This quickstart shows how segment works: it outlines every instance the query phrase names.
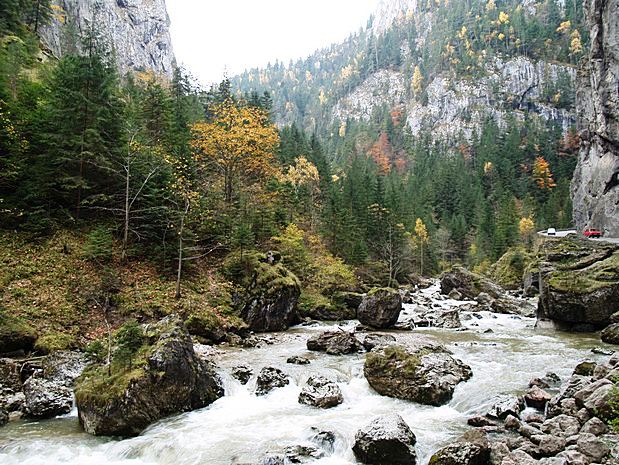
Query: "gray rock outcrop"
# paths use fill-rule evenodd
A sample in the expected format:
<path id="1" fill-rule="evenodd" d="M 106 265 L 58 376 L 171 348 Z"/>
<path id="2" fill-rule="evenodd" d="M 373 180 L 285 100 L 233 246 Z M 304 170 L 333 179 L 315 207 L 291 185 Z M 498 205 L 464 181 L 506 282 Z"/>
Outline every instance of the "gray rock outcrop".
<path id="1" fill-rule="evenodd" d="M 619 42 L 617 38 L 619 27 L 619 0 L 586 0 L 583 7 L 587 24 L 590 31 L 590 47 L 587 58 L 578 73 L 577 86 L 577 106 L 578 124 L 581 140 L 580 152 L 572 183 L 573 215 L 576 226 L 581 231 L 588 227 L 602 229 L 607 236 L 619 237 L 619 94 L 617 90 L 619 85 Z"/>
<path id="2" fill-rule="evenodd" d="M 61 0 L 54 3 L 59 7 L 50 24 L 42 27 L 40 33 L 43 42 L 54 56 L 60 57 L 80 47 L 79 40 L 72 35 L 85 35 L 95 23 L 97 30 L 110 45 L 115 55 L 121 74 L 131 71 L 149 71 L 171 78 L 175 64 L 175 59 L 169 30 L 170 22 L 167 12 L 165 0 L 100 0 L 96 1 L 84 0 Z"/>

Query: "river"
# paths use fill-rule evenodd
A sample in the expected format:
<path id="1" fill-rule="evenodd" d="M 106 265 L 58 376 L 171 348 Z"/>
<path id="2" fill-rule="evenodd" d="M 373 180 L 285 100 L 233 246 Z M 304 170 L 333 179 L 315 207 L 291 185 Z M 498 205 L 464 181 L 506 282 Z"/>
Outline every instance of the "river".
<path id="1" fill-rule="evenodd" d="M 570 375 L 576 363 L 584 359 L 602 360 L 608 358 L 591 353 L 593 347 L 604 347 L 597 334 L 569 334 L 534 328 L 534 319 L 480 312 L 476 317 L 462 322 L 468 330 L 417 329 L 411 332 L 391 332 L 400 342 L 423 337 L 442 343 L 473 369 L 474 377 L 458 386 L 450 403 L 441 407 L 431 407 L 381 396 L 373 392 L 363 376 L 364 355 L 332 356 L 306 351 L 306 339 L 318 332 L 338 327 L 326 324 L 298 327 L 270 337 L 272 343 L 250 349 L 223 349 L 213 356 L 224 380 L 226 395 L 207 408 L 167 418 L 150 427 L 139 437 L 123 440 L 91 437 L 80 430 L 75 411 L 64 417 L 38 422 L 19 420 L 0 429 L 0 463 L 5 465 L 217 465 L 257 464 L 268 454 L 281 453 L 286 447 L 310 443 L 318 430 L 336 432 L 335 446 L 326 450 L 323 457 L 310 463 L 318 465 L 357 465 L 351 449 L 356 431 L 378 414 L 398 412 L 410 426 L 417 438 L 418 463 L 426 465 L 432 453 L 467 429 L 466 421 L 469 415 L 486 412 L 496 394 L 523 394 L 530 379 L 552 371 L 564 379 Z M 332 409 L 322 410 L 299 404 L 297 399 L 301 388 L 310 374 L 322 374 L 337 380 L 344 396 L 344 403 Z M 291 376 L 291 384 L 262 397 L 254 396 L 255 375 L 245 387 L 230 376 L 231 368 L 240 364 L 250 366 L 256 375 L 263 366 L 279 367 Z M 294 354 L 311 358 L 311 364 L 303 366 L 287 364 L 286 359 Z M 436 298 L 437 285 L 422 292 Z M 442 306 L 458 305 L 456 301 L 440 300 Z M 357 322 L 350 322 L 342 327 L 352 330 Z M 402 318 L 413 308 L 406 305 Z"/>

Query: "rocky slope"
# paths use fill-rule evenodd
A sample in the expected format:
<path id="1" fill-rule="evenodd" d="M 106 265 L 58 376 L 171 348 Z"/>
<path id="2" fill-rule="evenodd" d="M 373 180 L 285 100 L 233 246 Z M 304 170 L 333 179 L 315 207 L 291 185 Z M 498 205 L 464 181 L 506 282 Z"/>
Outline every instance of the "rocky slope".
<path id="1" fill-rule="evenodd" d="M 586 0 L 585 5 L 587 24 L 591 32 L 591 43 L 587 58 L 579 71 L 577 100 L 578 122 L 582 141 L 579 158 L 572 185 L 572 192 L 574 208 L 574 219 L 579 230 L 590 227 L 603 229 L 607 236 L 619 237 L 619 40 L 619 2 L 615 0 Z"/>
<path id="2" fill-rule="evenodd" d="M 350 37 L 346 42 L 329 47 L 286 67 L 280 64 L 249 71 L 233 80 L 241 92 L 268 90 L 273 94 L 276 116 L 281 124 L 297 123 L 306 129 L 331 131 L 333 127 L 345 127 L 347 120 L 368 121 L 385 108 L 402 116 L 414 136 L 430 134 L 433 139 L 455 142 L 463 137 L 470 140 L 491 117 L 503 129 L 513 120 L 520 123 L 531 119 L 558 126 L 564 133 L 576 123 L 573 102 L 577 52 L 568 51 L 570 34 L 578 34 L 578 14 L 568 13 L 562 2 L 551 0 L 533 5 L 528 1 L 516 0 L 497 5 L 493 2 L 436 2 L 432 5 L 414 0 L 381 0 L 366 29 Z M 557 31 L 561 23 L 570 23 L 564 32 Z M 550 11 L 554 17 L 547 20 Z"/>
<path id="3" fill-rule="evenodd" d="M 94 25 L 107 41 L 112 48 L 122 75 L 129 70 L 148 71 L 171 77 L 175 61 L 169 30 L 170 21 L 167 13 L 165 0 L 62 0 L 55 2 L 58 8 L 50 24 L 44 27 L 40 32 L 43 42 L 55 57 L 60 57 L 75 48 L 75 35 L 83 35 Z"/>

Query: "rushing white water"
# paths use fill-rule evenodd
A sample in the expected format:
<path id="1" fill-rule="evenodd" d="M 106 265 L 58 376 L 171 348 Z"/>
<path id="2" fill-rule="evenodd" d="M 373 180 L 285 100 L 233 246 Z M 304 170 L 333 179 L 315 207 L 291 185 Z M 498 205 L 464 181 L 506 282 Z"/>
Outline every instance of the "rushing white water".
<path id="1" fill-rule="evenodd" d="M 139 437 L 125 440 L 91 437 L 80 430 L 75 414 L 42 422 L 16 421 L 0 429 L 0 464 L 7 465 L 223 465 L 259 463 L 265 455 L 281 453 L 286 447 L 309 443 L 317 431 L 334 431 L 337 437 L 333 450 L 327 451 L 325 456 L 313 462 L 318 465 L 348 465 L 357 463 L 351 450 L 356 430 L 377 415 L 396 412 L 402 416 L 417 436 L 418 463 L 426 464 L 432 453 L 467 429 L 466 420 L 471 414 L 486 412 L 496 394 L 522 393 L 531 378 L 553 371 L 563 378 L 569 376 L 575 364 L 583 358 L 598 359 L 589 349 L 603 346 L 595 335 L 576 335 L 533 329 L 535 320 L 481 312 L 481 317 L 465 321 L 468 331 L 421 329 L 410 332 L 392 332 L 401 343 L 422 336 L 444 343 L 459 358 L 472 367 L 474 375 L 470 381 L 459 385 L 451 402 L 443 407 L 431 407 L 376 395 L 362 376 L 364 354 L 337 357 L 307 352 L 305 345 L 308 336 L 335 326 L 319 325 L 297 328 L 273 337 L 274 344 L 254 349 L 227 349 L 214 357 L 224 379 L 226 395 L 207 408 L 167 418 L 152 426 Z M 298 404 L 298 395 L 307 378 L 313 374 L 323 374 L 337 381 L 344 395 L 344 403 L 337 407 L 325 410 Z M 277 366 L 291 376 L 291 384 L 262 397 L 254 396 L 255 375 L 245 387 L 230 376 L 230 369 L 237 364 L 249 365 L 257 373 L 263 366 Z M 286 359 L 294 354 L 311 358 L 312 364 L 303 366 L 286 364 Z M 446 307 L 459 304 L 449 300 L 439 302 Z M 437 290 L 432 288 L 424 292 L 429 295 Z M 406 306 L 403 317 L 412 309 Z"/>

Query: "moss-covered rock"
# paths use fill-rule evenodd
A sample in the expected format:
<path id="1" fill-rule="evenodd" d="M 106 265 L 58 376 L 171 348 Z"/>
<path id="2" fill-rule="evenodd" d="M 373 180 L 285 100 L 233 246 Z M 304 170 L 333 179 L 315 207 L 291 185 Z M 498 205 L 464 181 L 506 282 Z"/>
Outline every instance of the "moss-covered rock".
<path id="1" fill-rule="evenodd" d="M 298 320 L 297 305 L 301 291 L 301 286 L 297 277 L 284 266 L 281 262 L 277 261 L 277 254 L 272 253 L 262 254 L 253 253 L 246 258 L 243 264 L 243 281 L 247 282 L 245 277 L 250 277 L 245 291 L 245 297 L 241 315 L 252 331 L 281 331 L 286 329 Z"/>
<path id="2" fill-rule="evenodd" d="M 471 368 L 459 360 L 453 358 L 447 350 L 440 346 L 432 345 L 421 345 L 417 347 L 408 347 L 393 345 L 369 352 L 364 365 L 364 375 L 372 388 L 382 395 L 408 400 L 424 404 L 437 406 L 445 404 L 452 398 L 455 388 L 460 382 L 468 380 L 472 375 Z"/>
<path id="3" fill-rule="evenodd" d="M 225 321 L 212 311 L 204 310 L 206 311 L 198 311 L 194 312 L 185 320 L 185 324 L 190 334 L 197 336 L 205 341 L 204 342 L 216 344 L 224 341 L 226 337 L 226 329 Z"/>
<path id="4" fill-rule="evenodd" d="M 65 333 L 49 333 L 37 338 L 34 348 L 36 351 L 42 354 L 49 354 L 53 352 L 66 350 L 75 348 L 76 344 L 75 336 Z"/>
<path id="5" fill-rule="evenodd" d="M 611 344 L 619 345 L 619 322 L 614 324 L 610 325 L 603 330 L 601 334 L 601 341 Z"/>
<path id="6" fill-rule="evenodd" d="M 557 322 L 566 329 L 587 325 L 593 328 L 602 328 L 608 325 L 613 314 L 619 310 L 619 246 L 610 243 L 596 242 L 568 237 L 561 240 L 550 241 L 544 244 L 538 257 L 541 280 L 541 293 L 538 306 L 538 315 L 542 318 L 547 318 Z"/>
<path id="7" fill-rule="evenodd" d="M 491 279 L 505 289 L 514 290 L 523 287 L 523 275 L 531 259 L 531 257 L 524 247 L 520 246 L 508 249 L 506 253 L 492 266 L 490 273 Z"/>
<path id="8" fill-rule="evenodd" d="M 33 349 L 36 339 L 36 334 L 35 330 L 22 320 L 17 318 L 11 317 L 0 310 L 0 353 L 7 353 L 22 350 L 27 352 Z"/>
<path id="9" fill-rule="evenodd" d="M 93 366 L 86 370 L 77 383 L 75 395 L 80 423 L 89 434 L 130 437 L 137 435 L 153 422 L 167 415 L 204 407 L 223 395 L 221 382 L 211 366 L 195 354 L 190 336 L 179 318 L 172 316 L 144 328 L 146 344 L 140 350 L 131 368 L 115 367 L 110 375 L 106 366 Z"/>

